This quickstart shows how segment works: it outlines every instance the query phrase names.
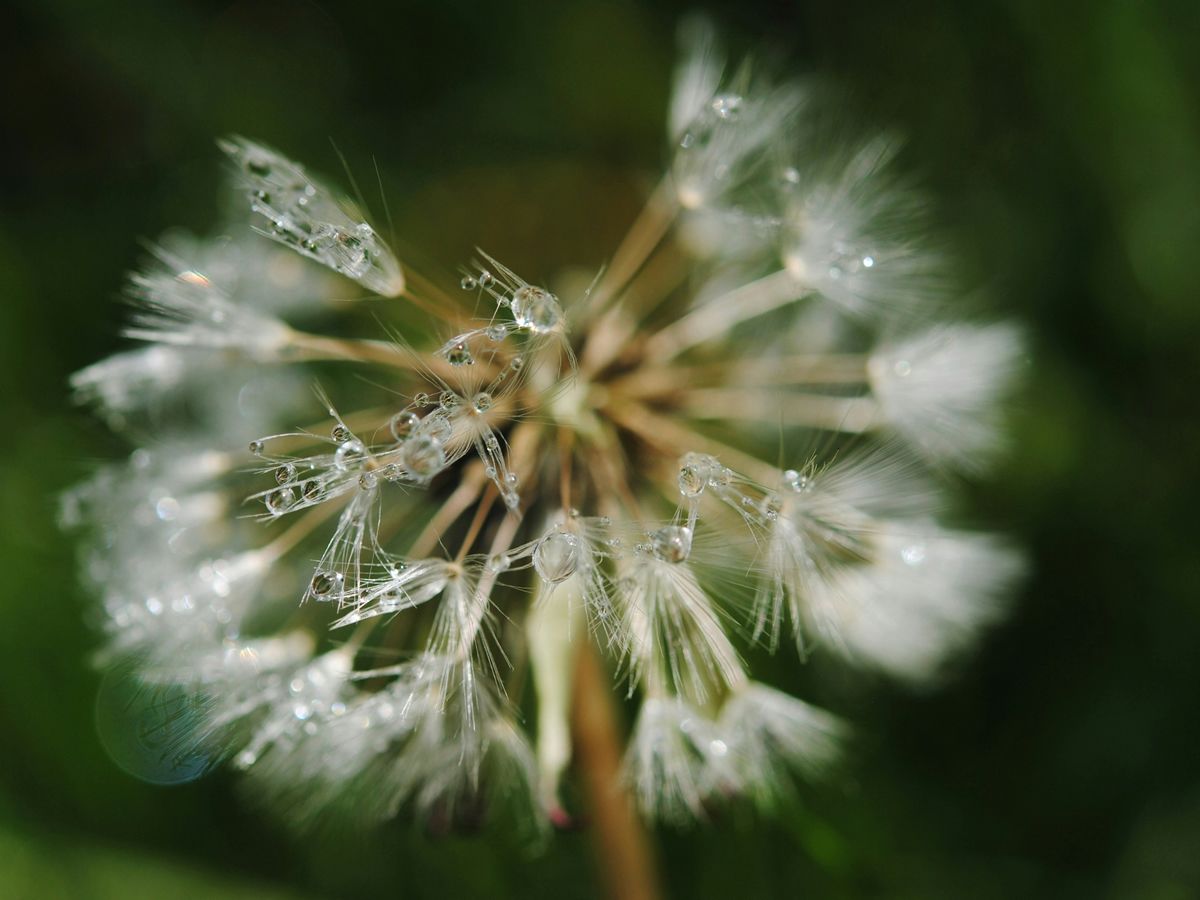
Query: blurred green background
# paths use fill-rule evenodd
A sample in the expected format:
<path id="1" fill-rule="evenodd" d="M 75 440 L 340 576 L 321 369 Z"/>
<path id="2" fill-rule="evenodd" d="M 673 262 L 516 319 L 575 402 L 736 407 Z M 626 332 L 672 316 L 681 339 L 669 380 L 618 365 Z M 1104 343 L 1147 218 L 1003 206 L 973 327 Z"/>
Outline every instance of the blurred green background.
<path id="1" fill-rule="evenodd" d="M 1200 666 L 1200 556 L 1196 550 L 1200 312 L 1200 6 L 1192 0 L 801 2 L 740 1 L 709 5 L 739 49 L 765 42 L 784 71 L 823 73 L 848 88 L 856 117 L 902 131 L 969 266 L 987 280 L 996 306 L 1028 322 L 1037 362 L 1012 461 L 976 491 L 981 519 L 1012 531 L 1029 547 L 1034 570 L 1009 619 L 991 632 L 953 683 L 923 695 L 864 680 L 834 680 L 826 699 L 855 720 L 862 735 L 846 777 L 803 794 L 775 823 L 737 819 L 656 838 L 673 897 L 1184 898 L 1200 896 Z M 55 527 L 55 494 L 124 447 L 66 399 L 66 375 L 118 348 L 122 275 L 141 255 L 137 241 L 177 224 L 202 230 L 214 220 L 220 166 L 212 138 L 233 130 L 260 138 L 327 173 L 338 173 L 332 137 L 365 183 L 377 159 L 402 239 L 401 255 L 431 274 L 448 274 L 480 244 L 525 272 L 599 263 L 611 251 L 664 157 L 663 120 L 676 20 L 689 4 L 466 2 L 368 4 L 261 0 L 214 3 L 34 1 L 9 5 L 0 37 L 5 163 L 0 169 L 0 393 L 9 430 L 0 459 L 0 897 L 597 897 L 587 834 L 562 834 L 542 857 L 524 855 L 493 835 L 435 840 L 402 823 L 367 834 L 303 841 L 243 803 L 224 773 L 184 787 L 155 788 L 130 779 L 109 762 L 94 735 L 89 598 L 76 583 L 73 546 Z M 780 662 L 776 681 L 801 678 Z"/>

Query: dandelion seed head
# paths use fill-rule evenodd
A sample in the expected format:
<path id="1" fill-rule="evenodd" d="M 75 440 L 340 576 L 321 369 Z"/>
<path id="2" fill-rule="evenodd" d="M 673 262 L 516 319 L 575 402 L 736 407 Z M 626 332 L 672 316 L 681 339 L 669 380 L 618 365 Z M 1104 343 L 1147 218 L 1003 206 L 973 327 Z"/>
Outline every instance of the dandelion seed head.
<path id="1" fill-rule="evenodd" d="M 669 170 L 625 242 L 589 287 L 551 274 L 542 284 L 483 252 L 462 270 L 457 290 L 439 290 L 399 261 L 363 213 L 282 153 L 240 136 L 220 141 L 247 228 L 205 239 L 171 236 L 131 280 L 129 337 L 146 343 L 76 373 L 71 388 L 118 429 L 146 420 L 155 439 L 63 496 L 63 526 L 86 529 L 81 568 L 100 599 L 104 663 L 132 666 L 141 680 L 188 700 L 187 728 L 171 737 L 181 759 L 230 760 L 257 795 L 304 828 L 337 809 L 361 821 L 409 813 L 453 828 L 508 811 L 538 831 L 567 817 L 577 663 L 590 646 L 613 661 L 620 691 L 641 699 L 622 772 L 644 814 L 682 825 L 742 796 L 770 810 L 796 777 L 817 779 L 834 764 L 848 728 L 834 715 L 753 680 L 742 651 L 751 643 L 822 653 L 914 683 L 929 683 L 1001 612 L 1021 560 L 1003 541 L 941 525 L 945 467 L 977 469 L 1001 442 L 999 406 L 1022 352 L 1015 328 L 961 324 L 946 301 L 942 244 L 929 235 L 925 206 L 897 170 L 892 140 L 844 142 L 822 151 L 810 92 L 726 64 L 711 25 L 689 19 L 668 118 Z M 346 312 L 344 279 L 388 301 L 369 330 Z M 526 691 L 536 694 L 536 721 L 522 720 Z"/>

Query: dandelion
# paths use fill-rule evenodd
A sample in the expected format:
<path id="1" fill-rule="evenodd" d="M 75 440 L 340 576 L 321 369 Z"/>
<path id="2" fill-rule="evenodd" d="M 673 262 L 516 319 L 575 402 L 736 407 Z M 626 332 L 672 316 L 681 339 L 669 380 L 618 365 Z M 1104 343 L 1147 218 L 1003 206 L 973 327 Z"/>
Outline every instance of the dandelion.
<path id="1" fill-rule="evenodd" d="M 819 92 L 770 82 L 746 66 L 726 71 L 711 27 L 690 21 L 670 113 L 668 174 L 594 284 L 582 293 L 533 282 L 482 251 L 447 291 L 413 274 L 357 209 L 287 156 L 244 137 L 220 141 L 232 168 L 230 189 L 247 220 L 208 240 L 169 236 L 130 283 L 130 337 L 145 344 L 78 372 L 72 387 L 114 426 L 144 440 L 127 463 L 105 467 L 63 499 L 64 523 L 92 529 L 82 568 L 102 599 L 103 663 L 133 665 L 141 682 L 199 697 L 199 717 L 167 743 L 173 753 L 227 760 L 297 824 L 315 824 L 334 808 L 371 820 L 407 812 L 434 823 L 470 824 L 504 807 L 526 824 L 567 822 L 573 720 L 597 696 L 582 693 L 581 661 L 602 653 L 616 670 L 614 691 L 638 704 L 621 774 L 644 814 L 678 824 L 704 818 L 742 796 L 763 809 L 777 804 L 793 777 L 816 778 L 834 764 L 848 728 L 833 714 L 755 681 L 745 662 L 748 646 L 822 653 L 914 683 L 927 683 L 1001 611 L 1021 560 L 1003 541 L 940 522 L 952 469 L 978 471 L 1002 444 L 1001 404 L 1022 359 L 1015 328 L 955 317 L 940 247 L 918 195 L 897 173 L 893 141 L 821 146 Z M 388 297 L 361 317 L 358 304 L 326 300 Z"/>

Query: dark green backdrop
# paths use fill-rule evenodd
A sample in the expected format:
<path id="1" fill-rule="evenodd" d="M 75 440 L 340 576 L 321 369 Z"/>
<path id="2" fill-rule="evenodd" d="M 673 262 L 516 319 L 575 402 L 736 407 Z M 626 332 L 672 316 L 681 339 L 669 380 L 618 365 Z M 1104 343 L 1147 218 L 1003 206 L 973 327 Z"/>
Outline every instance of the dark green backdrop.
<path id="1" fill-rule="evenodd" d="M 1196 474 L 1200 443 L 1196 398 L 1200 335 L 1200 6 L 1193 1 L 729 2 L 713 7 L 741 47 L 766 38 L 786 69 L 825 73 L 850 88 L 855 116 L 902 130 L 971 268 L 990 283 L 994 304 L 1028 322 L 1038 363 L 1018 427 L 1018 454 L 976 493 L 980 520 L 1011 529 L 1028 545 L 1034 569 L 1010 619 L 993 631 L 953 684 L 924 696 L 861 680 L 833 680 L 827 695 L 863 732 L 845 779 L 808 792 L 774 825 L 742 819 L 659 840 L 674 897 L 1185 898 L 1200 894 L 1200 784 L 1195 721 L 1200 705 Z M 336 840 L 297 840 L 241 803 L 228 775 L 168 790 L 135 783 L 108 762 L 93 733 L 88 598 L 75 582 L 72 545 L 54 526 L 55 494 L 122 446 L 66 401 L 66 374 L 118 347 L 121 275 L 140 256 L 137 241 L 176 223 L 202 229 L 214 219 L 219 166 L 212 138 L 234 130 L 262 138 L 325 171 L 337 171 L 331 136 L 360 174 L 377 158 L 406 247 L 424 270 L 449 272 L 480 243 L 527 272 L 602 261 L 634 212 L 643 181 L 658 169 L 674 21 L 686 4 L 466 2 L 367 4 L 260 0 L 209 4 L 30 0 L 6 11 L 0 33 L 4 162 L 0 169 L 0 383 L 4 428 L 0 463 L 0 897 L 280 896 L 299 897 L 596 896 L 586 835 L 562 835 L 545 856 L 530 860 L 496 837 L 432 840 L 404 825 Z M 807 676 L 780 662 L 771 675 L 784 685 Z"/>

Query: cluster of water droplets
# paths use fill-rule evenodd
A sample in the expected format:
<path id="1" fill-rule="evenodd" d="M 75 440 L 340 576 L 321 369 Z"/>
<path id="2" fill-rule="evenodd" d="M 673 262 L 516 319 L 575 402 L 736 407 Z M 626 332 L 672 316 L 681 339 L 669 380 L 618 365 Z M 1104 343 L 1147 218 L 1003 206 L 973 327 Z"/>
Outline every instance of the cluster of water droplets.
<path id="1" fill-rule="evenodd" d="M 263 145 L 236 137 L 220 142 L 221 148 L 230 156 L 237 168 L 239 179 L 248 196 L 252 211 L 262 216 L 269 223 L 262 233 L 384 296 L 396 296 L 404 289 L 404 278 L 399 264 L 369 224 L 358 219 L 339 204 L 328 190 L 308 176 L 301 167 Z"/>

